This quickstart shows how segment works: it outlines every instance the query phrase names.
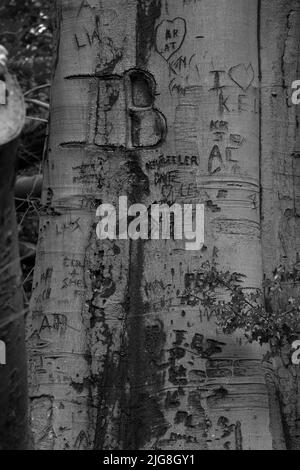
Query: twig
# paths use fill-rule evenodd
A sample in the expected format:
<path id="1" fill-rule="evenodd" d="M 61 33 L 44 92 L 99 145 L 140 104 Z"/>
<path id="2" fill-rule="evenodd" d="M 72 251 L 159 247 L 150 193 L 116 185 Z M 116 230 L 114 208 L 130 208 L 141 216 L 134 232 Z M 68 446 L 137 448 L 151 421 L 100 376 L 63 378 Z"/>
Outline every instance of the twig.
<path id="1" fill-rule="evenodd" d="M 26 98 L 25 101 L 28 103 L 34 104 L 45 109 L 49 110 L 50 107 L 48 103 L 43 102 L 39 100 Z"/>
<path id="2" fill-rule="evenodd" d="M 26 116 L 26 119 L 37 121 L 41 122 L 48 123 L 48 120 L 41 118 L 30 116 Z"/>
<path id="3" fill-rule="evenodd" d="M 24 93 L 24 97 L 25 97 L 34 92 L 42 89 L 47 88 L 51 86 L 50 83 L 48 83 L 46 84 L 41 85 L 31 88 L 33 89 L 28 90 Z"/>

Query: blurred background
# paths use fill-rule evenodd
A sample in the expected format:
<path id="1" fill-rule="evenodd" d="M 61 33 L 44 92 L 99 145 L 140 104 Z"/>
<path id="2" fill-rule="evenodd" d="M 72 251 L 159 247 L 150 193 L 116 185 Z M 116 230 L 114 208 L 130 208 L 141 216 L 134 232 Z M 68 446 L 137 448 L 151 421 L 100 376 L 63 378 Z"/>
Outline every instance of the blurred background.
<path id="1" fill-rule="evenodd" d="M 10 73 L 15 74 L 21 86 L 25 99 L 27 111 L 26 124 L 23 130 L 19 143 L 16 174 L 16 204 L 18 223 L 21 262 L 23 274 L 23 290 L 25 307 L 27 307 L 30 298 L 38 232 L 38 225 L 42 176 L 42 164 L 47 132 L 49 109 L 50 87 L 53 54 L 52 35 L 52 26 L 53 2 L 46 0 L 1 0 L 0 11 L 0 44 L 6 47 L 9 53 L 9 61 L 8 66 Z"/>

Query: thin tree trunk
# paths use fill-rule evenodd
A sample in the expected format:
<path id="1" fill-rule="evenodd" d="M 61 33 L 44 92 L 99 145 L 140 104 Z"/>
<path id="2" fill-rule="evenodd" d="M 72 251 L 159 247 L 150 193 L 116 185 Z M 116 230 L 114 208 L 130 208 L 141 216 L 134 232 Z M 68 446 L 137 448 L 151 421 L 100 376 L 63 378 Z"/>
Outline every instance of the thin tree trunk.
<path id="1" fill-rule="evenodd" d="M 16 137 L 20 132 L 24 123 L 24 105 L 19 87 L 7 73 L 5 77 L 7 93 L 3 102 L 0 106 L 0 243 L 0 340 L 5 344 L 6 363 L 0 366 L 0 450 L 26 449 L 28 442 L 27 397 L 27 383 L 25 347 L 24 314 L 21 272 L 18 247 L 18 232 L 16 220 L 14 201 L 15 161 L 17 146 Z"/>
<path id="2" fill-rule="evenodd" d="M 262 184 L 262 236 L 264 272 L 270 278 L 274 269 L 281 265 L 285 267 L 287 273 L 295 268 L 299 270 L 300 250 L 300 160 L 299 107 L 292 104 L 291 97 L 292 91 L 291 86 L 293 81 L 299 78 L 300 68 L 300 8 L 298 0 L 262 0 L 261 18 L 262 98 L 261 106 L 262 138 L 261 144 L 262 156 L 261 164 Z M 293 366 L 285 346 L 281 356 L 275 360 L 278 388 L 281 398 L 287 445 L 289 449 L 299 449 L 300 441 L 300 396 L 299 392 L 300 378 L 299 367 Z M 293 296 L 299 295 L 299 285 L 286 282 L 287 299 L 289 290 Z M 267 36 L 268 41 L 264 47 L 263 41 Z"/>
<path id="3" fill-rule="evenodd" d="M 32 302 L 31 347 L 31 382 L 32 420 L 36 448 L 57 449 L 150 449 L 267 449 L 284 447 L 275 401 L 270 401 L 269 367 L 262 366 L 263 352 L 258 345 L 245 344 L 242 333 L 230 337 L 223 335 L 216 326 L 213 314 L 188 301 L 186 290 L 198 292 L 202 263 L 217 254 L 222 268 L 245 273 L 249 289 L 261 286 L 262 262 L 260 235 L 260 146 L 259 46 L 257 39 L 259 9 L 257 0 L 145 1 L 128 0 L 125 5 L 119 0 L 97 2 L 90 0 L 60 0 L 57 4 L 58 32 L 58 54 L 52 92 L 50 136 L 44 197 L 45 214 L 41 221 L 39 247 Z M 96 237 L 96 208 L 102 202 L 118 205 L 118 197 L 128 195 L 128 203 L 206 203 L 205 247 L 200 251 L 186 251 L 182 241 L 99 241 Z"/>

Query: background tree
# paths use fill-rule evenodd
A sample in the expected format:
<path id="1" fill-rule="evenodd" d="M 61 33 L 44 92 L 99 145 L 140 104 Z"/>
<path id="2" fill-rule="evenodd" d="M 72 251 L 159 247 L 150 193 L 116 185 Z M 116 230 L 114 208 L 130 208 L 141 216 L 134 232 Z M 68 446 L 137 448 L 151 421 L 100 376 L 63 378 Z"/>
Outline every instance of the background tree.
<path id="1" fill-rule="evenodd" d="M 7 82 L 7 100 L 5 106 L 3 100 L 5 93 L 1 95 L 0 122 L 1 210 L 1 289 L 1 305 L 0 336 L 6 343 L 6 366 L 0 367 L 0 449 L 20 449 L 28 447 L 27 385 L 24 320 L 26 314 L 31 288 L 31 277 L 33 269 L 38 221 L 37 203 L 31 198 L 32 188 L 24 192 L 24 175 L 34 175 L 40 171 L 47 119 L 47 102 L 48 89 L 44 85 L 50 82 L 52 35 L 48 27 L 48 17 L 49 2 L 26 1 L 20 2 L 6 0 L 0 4 L 0 41 L 9 51 L 9 71 L 16 75 L 27 98 L 28 117 L 20 139 L 16 140 L 17 135 L 22 129 L 24 114 L 24 105 L 20 90 L 13 78 L 1 70 L 1 84 Z M 23 200 L 17 200 L 17 224 L 14 203 L 15 166 L 22 177 L 21 185 L 17 185 L 17 196 Z M 7 136 L 8 123 L 16 133 Z M 19 252 L 20 250 L 23 272 L 23 280 L 21 279 Z M 18 234 L 20 242 L 18 251 Z"/>
<path id="2" fill-rule="evenodd" d="M 17 156 L 17 172 L 16 203 L 20 251 L 23 274 L 24 301 L 26 306 L 30 297 L 38 229 L 39 191 L 33 190 L 33 176 L 36 181 L 36 175 L 41 175 L 43 151 L 45 141 L 48 116 L 49 88 L 51 77 L 51 66 L 53 54 L 52 41 L 52 32 L 50 27 L 53 5 L 47 1 L 27 0 L 20 2 L 13 0 L 6 0 L 0 3 L 0 44 L 4 45 L 9 52 L 9 70 L 17 76 L 26 100 L 27 114 L 26 122 L 19 142 Z M 36 189 L 40 186 L 39 180 L 37 180 Z"/>
<path id="3" fill-rule="evenodd" d="M 0 185 L 0 219 L 1 223 L 0 240 L 1 253 L 0 258 L 0 337 L 4 350 L 5 358 L 1 357 L 0 376 L 0 450 L 21 449 L 28 445 L 27 385 L 24 316 L 21 274 L 19 260 L 18 245 L 14 199 L 15 163 L 17 144 L 17 139 L 23 127 L 25 118 L 25 109 L 21 91 L 15 78 L 8 74 L 6 67 L 6 50 L 0 45 Z"/>

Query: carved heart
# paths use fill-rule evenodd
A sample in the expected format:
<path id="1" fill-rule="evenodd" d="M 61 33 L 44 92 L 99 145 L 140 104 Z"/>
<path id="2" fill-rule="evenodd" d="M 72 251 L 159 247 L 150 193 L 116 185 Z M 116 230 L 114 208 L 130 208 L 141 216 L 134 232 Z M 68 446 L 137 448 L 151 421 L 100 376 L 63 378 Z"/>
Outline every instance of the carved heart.
<path id="1" fill-rule="evenodd" d="M 186 35 L 186 21 L 182 18 L 178 17 L 172 20 L 164 20 L 156 27 L 155 36 L 155 45 L 157 51 L 167 62 L 173 54 L 179 50 L 183 43 Z"/>
<path id="2" fill-rule="evenodd" d="M 240 64 L 233 67 L 229 70 L 229 76 L 233 82 L 237 84 L 243 91 L 245 91 L 249 88 L 253 81 L 255 76 L 253 67 L 251 63 L 249 63 L 247 67 L 245 64 Z"/>

